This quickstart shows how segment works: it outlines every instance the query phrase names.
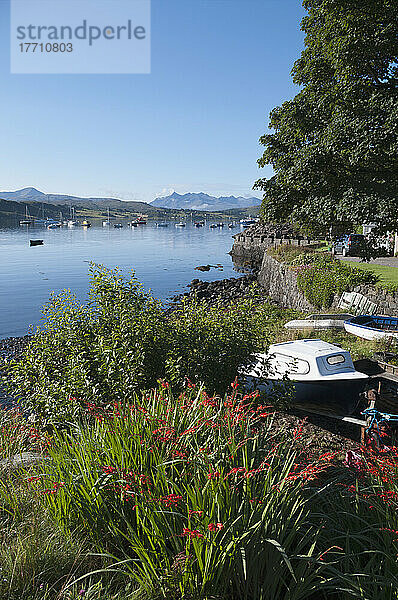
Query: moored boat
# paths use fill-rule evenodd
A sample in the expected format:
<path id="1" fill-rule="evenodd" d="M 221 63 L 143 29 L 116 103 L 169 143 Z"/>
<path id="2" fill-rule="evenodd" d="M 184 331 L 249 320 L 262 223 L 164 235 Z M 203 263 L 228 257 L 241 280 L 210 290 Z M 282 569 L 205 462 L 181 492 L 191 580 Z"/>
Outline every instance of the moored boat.
<path id="1" fill-rule="evenodd" d="M 291 384 L 288 388 L 293 404 L 326 409 L 341 415 L 348 415 L 353 413 L 360 399 L 360 393 L 364 391 L 369 375 L 356 371 L 349 351 L 319 339 L 303 339 L 270 345 L 268 353 L 254 355 L 251 364 L 240 371 L 240 376 L 246 389 L 258 389 L 268 394 L 277 393 L 287 382 Z"/>
<path id="2" fill-rule="evenodd" d="M 177 223 L 176 222 L 175 227 L 185 227 L 186 225 L 185 223 L 181 222 Z"/>
<path id="3" fill-rule="evenodd" d="M 398 338 L 398 317 L 371 315 L 359 315 L 349 319 L 344 322 L 344 327 L 347 332 L 367 340 L 380 340 L 392 337 L 394 338 Z"/>
<path id="4" fill-rule="evenodd" d="M 43 245 L 43 240 L 37 239 L 35 240 L 30 240 L 30 244 L 31 248 L 33 246 Z"/>
<path id="5" fill-rule="evenodd" d="M 105 227 L 109 227 L 111 225 L 110 218 L 110 211 L 108 206 L 107 213 L 107 218 L 106 220 L 102 222 L 102 226 Z"/>
<path id="6" fill-rule="evenodd" d="M 123 228 L 123 224 L 121 223 L 115 223 L 114 226 L 114 228 Z"/>
<path id="7" fill-rule="evenodd" d="M 157 223 L 157 227 L 168 227 L 168 223 L 164 222 L 159 222 L 161 223 Z"/>

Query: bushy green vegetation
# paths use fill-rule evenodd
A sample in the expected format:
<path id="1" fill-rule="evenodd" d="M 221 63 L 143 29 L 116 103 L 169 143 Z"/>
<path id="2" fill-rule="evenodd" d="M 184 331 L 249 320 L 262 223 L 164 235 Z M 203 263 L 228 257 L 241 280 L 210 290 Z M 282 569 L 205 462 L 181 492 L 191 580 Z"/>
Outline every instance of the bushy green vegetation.
<path id="1" fill-rule="evenodd" d="M 166 313 L 160 302 L 144 291 L 134 277 L 126 281 L 117 270 L 111 271 L 99 266 L 93 266 L 91 270 L 90 303 L 81 306 L 69 291 L 53 297 L 44 308 L 44 323 L 30 343 L 21 360 L 7 365 L 9 383 L 15 393 L 24 398 L 24 406 L 49 422 L 64 422 L 75 417 L 83 400 L 105 405 L 128 400 L 133 392 L 156 386 L 159 379 L 165 378 L 174 386 L 181 386 L 187 376 L 194 382 L 203 382 L 210 391 L 224 392 L 226 385 L 236 377 L 237 368 L 246 361 L 252 352 L 266 347 L 268 334 L 280 318 L 281 311 L 272 305 L 256 303 L 254 298 L 243 300 L 229 307 L 210 306 L 194 301 L 186 301 L 171 315 Z"/>
<path id="2" fill-rule="evenodd" d="M 309 248 L 302 248 L 286 245 L 270 250 L 270 255 L 284 263 L 296 273 L 298 286 L 310 303 L 319 308 L 327 308 L 331 306 L 335 295 L 339 295 L 343 292 L 352 289 L 359 284 L 368 284 L 375 285 L 378 281 L 378 277 L 372 271 L 360 269 L 347 264 L 332 257 L 315 251 Z"/>

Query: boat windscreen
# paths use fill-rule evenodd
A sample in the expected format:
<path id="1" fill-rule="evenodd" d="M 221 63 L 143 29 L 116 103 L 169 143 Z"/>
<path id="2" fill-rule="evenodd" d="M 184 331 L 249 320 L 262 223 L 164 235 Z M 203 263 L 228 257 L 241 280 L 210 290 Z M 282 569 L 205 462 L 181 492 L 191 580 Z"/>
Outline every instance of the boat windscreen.
<path id="1" fill-rule="evenodd" d="M 345 362 L 345 358 L 344 355 L 340 354 L 337 355 L 329 356 L 326 358 L 328 364 L 333 366 L 341 364 Z"/>

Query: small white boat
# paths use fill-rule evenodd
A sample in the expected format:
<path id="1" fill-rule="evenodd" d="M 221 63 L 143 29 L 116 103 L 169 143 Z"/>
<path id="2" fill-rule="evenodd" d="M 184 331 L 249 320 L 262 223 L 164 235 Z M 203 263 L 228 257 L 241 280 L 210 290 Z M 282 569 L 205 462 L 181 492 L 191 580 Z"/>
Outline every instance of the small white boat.
<path id="1" fill-rule="evenodd" d="M 25 218 L 19 221 L 19 225 L 21 226 L 26 225 L 33 225 L 34 223 L 34 217 L 30 216 L 28 211 L 28 207 L 26 205 L 25 210 Z"/>
<path id="2" fill-rule="evenodd" d="M 393 337 L 394 338 L 398 338 L 398 318 L 396 317 L 371 315 L 361 315 L 350 318 L 344 322 L 344 327 L 347 332 L 367 340 L 380 340 Z"/>
<path id="3" fill-rule="evenodd" d="M 185 223 L 181 222 L 177 223 L 176 222 L 175 227 L 185 227 L 186 225 Z"/>
<path id="4" fill-rule="evenodd" d="M 114 228 L 123 228 L 123 224 L 121 223 L 115 223 L 114 226 Z"/>
<path id="5" fill-rule="evenodd" d="M 240 224 L 243 226 L 249 226 L 255 224 L 257 221 L 257 219 L 254 219 L 249 218 L 245 219 L 241 219 L 240 221 Z"/>
<path id="6" fill-rule="evenodd" d="M 107 212 L 107 220 L 103 221 L 102 224 L 103 227 L 109 227 L 111 225 L 110 218 L 110 212 L 108 207 Z"/>
<path id="7" fill-rule="evenodd" d="M 160 222 L 162 223 L 157 223 L 157 227 L 168 227 L 168 223 L 164 222 Z"/>
<path id="8" fill-rule="evenodd" d="M 61 227 L 61 223 L 50 223 L 47 227 L 48 231 L 49 230 L 57 229 Z"/>
<path id="9" fill-rule="evenodd" d="M 312 314 L 307 316 L 303 319 L 298 319 L 287 322 L 284 326 L 286 329 L 299 330 L 317 330 L 340 329 L 344 329 L 344 322 L 354 316 L 346 313 L 341 314 L 335 313 L 337 314 Z"/>
<path id="10" fill-rule="evenodd" d="M 359 400 L 359 394 L 363 391 L 369 376 L 355 370 L 350 353 L 342 348 L 318 339 L 304 339 L 271 345 L 267 353 L 254 355 L 252 362 L 246 367 L 240 370 L 240 377 L 246 389 L 258 389 L 269 395 L 278 392 L 278 388 L 283 393 L 284 382 L 291 382 L 292 403 L 325 408 L 342 415 L 353 414 Z"/>

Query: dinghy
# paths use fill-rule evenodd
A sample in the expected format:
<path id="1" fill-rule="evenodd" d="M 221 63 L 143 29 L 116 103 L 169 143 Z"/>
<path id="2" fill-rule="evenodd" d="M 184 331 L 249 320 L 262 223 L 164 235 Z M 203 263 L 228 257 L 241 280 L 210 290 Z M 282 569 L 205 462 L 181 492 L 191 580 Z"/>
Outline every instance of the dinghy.
<path id="1" fill-rule="evenodd" d="M 371 315 L 359 315 L 345 321 L 344 323 L 344 327 L 347 332 L 367 340 L 380 340 L 393 337 L 394 338 L 398 338 L 398 318 L 396 317 Z"/>
<path id="2" fill-rule="evenodd" d="M 360 394 L 364 389 L 369 378 L 366 374 L 356 371 L 349 352 L 337 346 L 318 339 L 305 339 L 270 345 L 268 353 L 254 355 L 252 362 L 246 367 L 240 370 L 240 379 L 247 390 L 258 389 L 268 395 L 286 391 L 286 383 L 291 384 L 288 388 L 293 404 L 326 409 L 341 415 L 349 415 L 354 412 L 360 399 Z"/>
<path id="3" fill-rule="evenodd" d="M 347 313 L 337 313 L 335 314 L 312 314 L 307 316 L 303 319 L 298 319 L 287 322 L 284 326 L 286 329 L 301 330 L 313 330 L 344 329 L 344 322 L 354 316 Z"/>

